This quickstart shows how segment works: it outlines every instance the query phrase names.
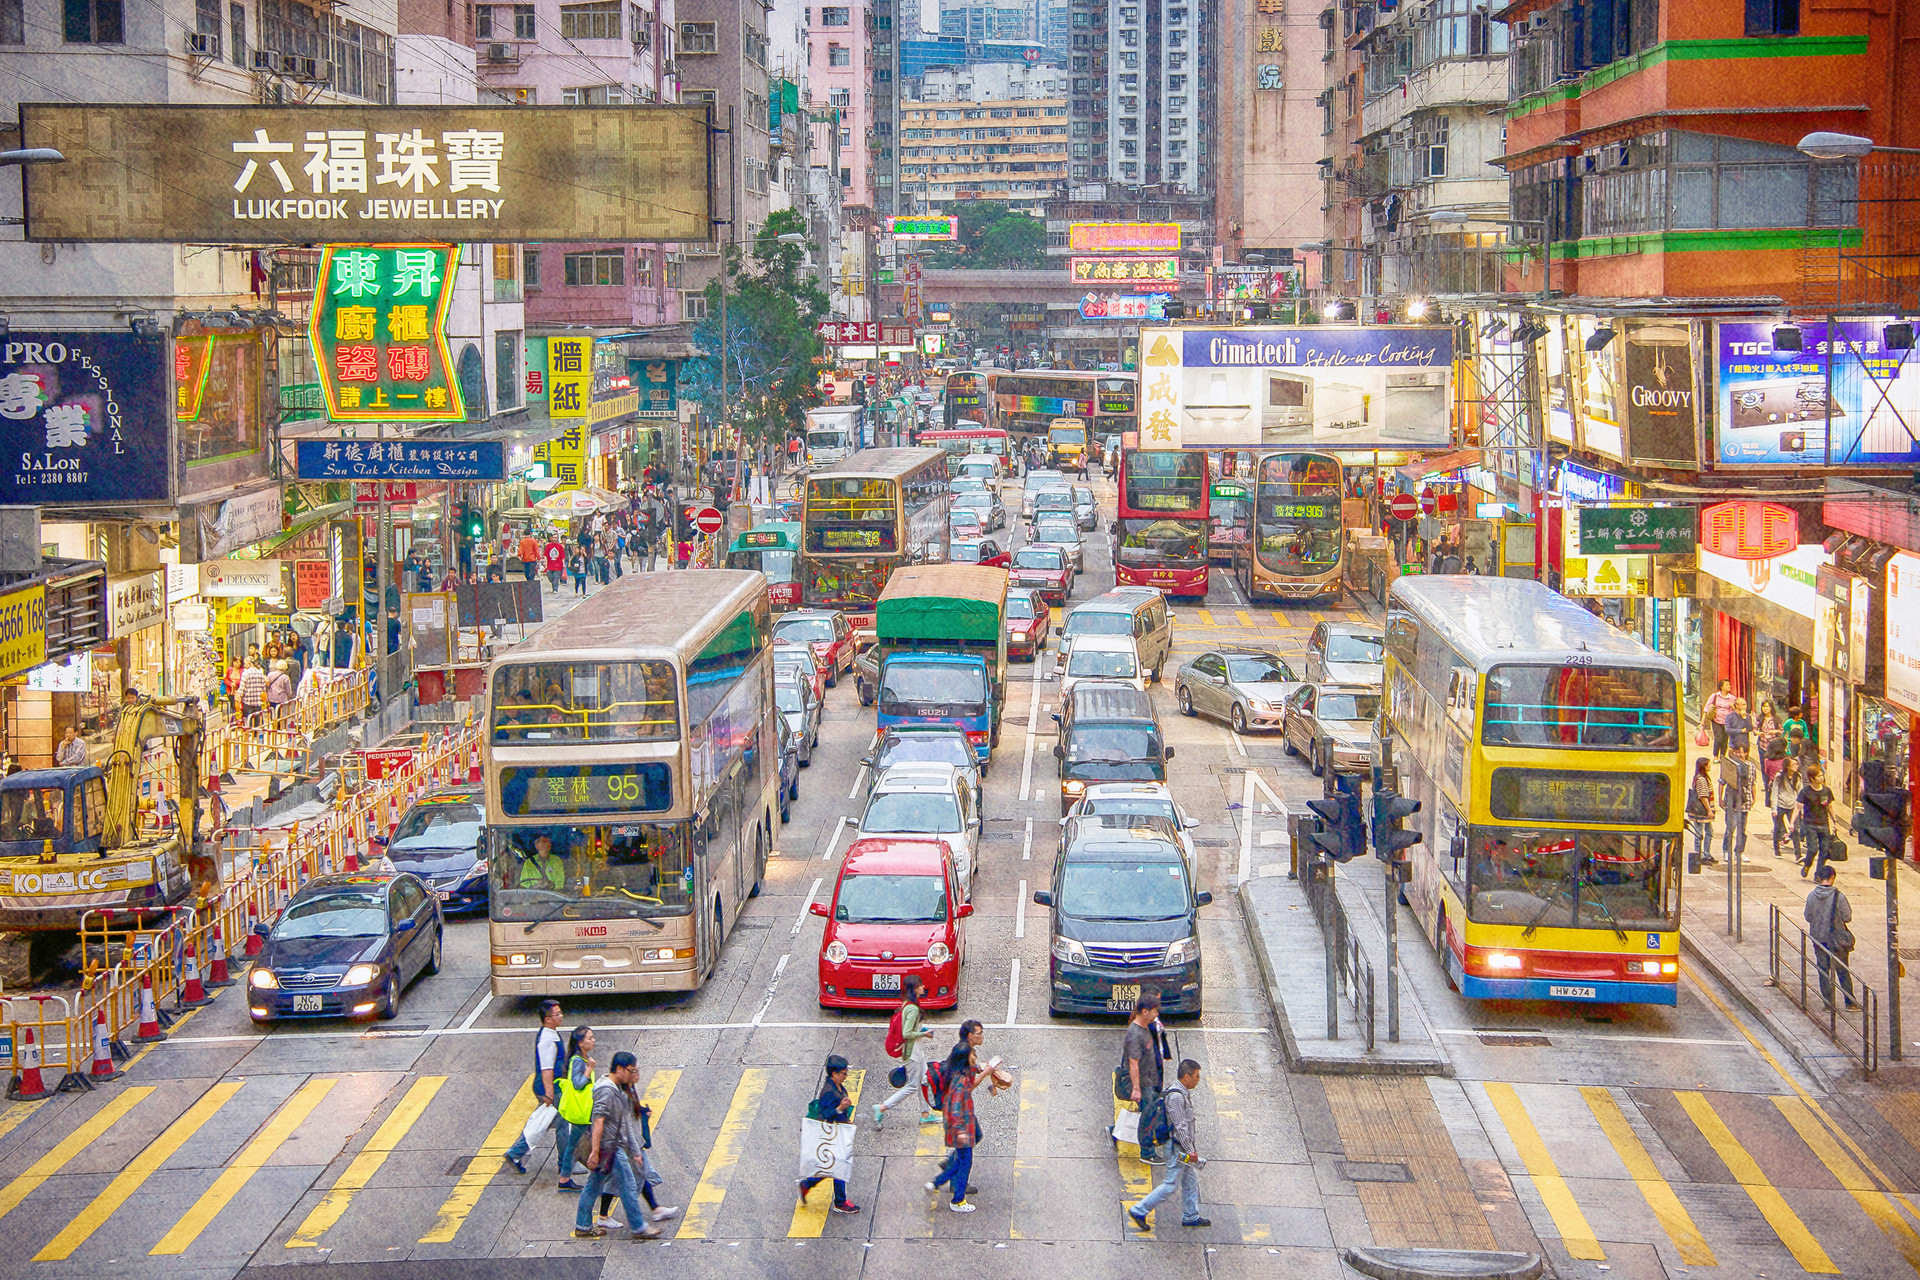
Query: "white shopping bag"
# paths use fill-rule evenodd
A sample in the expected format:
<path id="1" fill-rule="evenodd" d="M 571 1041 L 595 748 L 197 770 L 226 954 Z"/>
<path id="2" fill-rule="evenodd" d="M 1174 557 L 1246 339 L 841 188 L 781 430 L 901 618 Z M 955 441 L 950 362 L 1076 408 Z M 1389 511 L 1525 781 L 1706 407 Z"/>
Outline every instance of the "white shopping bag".
<path id="1" fill-rule="evenodd" d="M 832 1177 L 844 1181 L 851 1176 L 851 1151 L 857 1127 L 851 1123 L 829 1123 L 803 1118 L 801 1122 L 800 1153 L 798 1178 L 802 1180 L 817 1177 Z"/>
<path id="2" fill-rule="evenodd" d="M 543 1103 L 536 1107 L 530 1116 L 523 1130 L 523 1139 L 531 1145 L 543 1134 L 550 1130 L 558 1114 L 555 1106 Z"/>
<path id="3" fill-rule="evenodd" d="M 1141 1114 L 1137 1111 L 1126 1111 L 1117 1115 L 1111 1133 L 1116 1142 L 1132 1144 L 1137 1147 Z"/>

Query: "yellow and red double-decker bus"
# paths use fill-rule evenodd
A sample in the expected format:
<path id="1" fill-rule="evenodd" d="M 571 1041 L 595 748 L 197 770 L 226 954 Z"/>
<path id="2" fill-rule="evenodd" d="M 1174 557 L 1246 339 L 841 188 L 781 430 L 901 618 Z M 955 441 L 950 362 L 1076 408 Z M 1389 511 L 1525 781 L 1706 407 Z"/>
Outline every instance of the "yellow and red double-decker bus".
<path id="1" fill-rule="evenodd" d="M 1118 477 L 1117 512 L 1113 525 L 1115 584 L 1153 586 L 1172 596 L 1204 597 L 1208 591 L 1210 519 L 1208 458 L 1202 450 L 1133 448 L 1131 432 L 1123 440 Z"/>

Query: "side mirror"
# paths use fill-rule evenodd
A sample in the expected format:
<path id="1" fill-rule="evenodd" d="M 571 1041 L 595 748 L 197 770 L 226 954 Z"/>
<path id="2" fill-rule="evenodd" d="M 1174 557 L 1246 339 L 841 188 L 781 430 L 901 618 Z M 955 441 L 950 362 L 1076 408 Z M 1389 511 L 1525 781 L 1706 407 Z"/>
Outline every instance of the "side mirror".
<path id="1" fill-rule="evenodd" d="M 1171 760 L 1175 755 L 1175 748 L 1169 745 L 1165 748 L 1164 755 L 1164 759 Z"/>
<path id="2" fill-rule="evenodd" d="M 1213 896 L 1210 891 L 1201 890 L 1194 894 L 1194 901 L 1197 906 L 1207 906 L 1212 902 Z"/>
<path id="3" fill-rule="evenodd" d="M 860 761 L 863 766 L 873 767 L 874 763 L 874 760 L 872 756 L 863 756 Z"/>
<path id="4" fill-rule="evenodd" d="M 1063 828 L 1069 820 L 1070 814 L 1062 817 L 1058 820 L 1059 825 Z"/>
<path id="5" fill-rule="evenodd" d="M 1064 625 L 1052 627 L 1052 633 L 1057 637 L 1064 636 Z"/>
<path id="6" fill-rule="evenodd" d="M 955 911 L 955 919 L 965 919 L 971 917 L 974 911 L 974 906 L 970 903 L 963 903 L 958 906 Z"/>
<path id="7" fill-rule="evenodd" d="M 1059 744 L 1055 744 L 1053 748 L 1053 755 L 1058 760 L 1064 760 L 1064 748 Z"/>
<path id="8" fill-rule="evenodd" d="M 829 906 L 825 903 L 816 902 L 810 905 L 810 910 L 811 914 L 825 918 L 830 915 L 830 911 Z"/>
<path id="9" fill-rule="evenodd" d="M 252 931 L 254 935 L 264 939 L 269 937 L 271 932 L 270 926 L 265 922 L 256 923 Z"/>
<path id="10" fill-rule="evenodd" d="M 1051 717 L 1056 724 L 1060 723 L 1062 717 L 1060 712 L 1051 712 Z"/>
<path id="11" fill-rule="evenodd" d="M 416 926 L 416 921 L 410 917 L 398 921 L 394 926 L 394 933 L 402 933 L 412 931 Z"/>
<path id="12" fill-rule="evenodd" d="M 1033 893 L 1032 898 L 1035 904 L 1048 907 L 1053 907 L 1053 896 L 1049 890 L 1038 890 Z"/>

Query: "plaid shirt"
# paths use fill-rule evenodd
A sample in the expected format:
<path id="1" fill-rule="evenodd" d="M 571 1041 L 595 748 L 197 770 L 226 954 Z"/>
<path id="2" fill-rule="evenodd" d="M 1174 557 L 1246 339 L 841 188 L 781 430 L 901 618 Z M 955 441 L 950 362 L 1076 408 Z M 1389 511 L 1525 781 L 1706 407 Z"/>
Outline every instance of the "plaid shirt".
<path id="1" fill-rule="evenodd" d="M 975 1145 L 981 1133 L 975 1112 L 973 1089 L 978 1073 L 974 1070 L 969 1070 L 954 1077 L 948 1081 L 943 1103 L 945 1142 L 949 1148 L 970 1147 Z"/>

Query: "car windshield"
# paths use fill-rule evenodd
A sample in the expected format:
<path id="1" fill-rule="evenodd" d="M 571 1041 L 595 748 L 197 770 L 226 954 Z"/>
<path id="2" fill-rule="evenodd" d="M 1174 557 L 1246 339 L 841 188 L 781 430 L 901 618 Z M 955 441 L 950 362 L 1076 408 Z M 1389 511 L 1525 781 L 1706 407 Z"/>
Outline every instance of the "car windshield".
<path id="1" fill-rule="evenodd" d="M 1317 709 L 1318 718 L 1323 721 L 1371 721 L 1379 712 L 1380 696 L 1372 694 L 1337 694 L 1325 693 L 1320 696 Z"/>
<path id="2" fill-rule="evenodd" d="M 977 535 L 984 532 L 982 521 L 976 512 L 968 510 L 956 510 L 950 513 L 950 530 L 954 535 L 967 534 Z"/>
<path id="3" fill-rule="evenodd" d="M 949 488 L 952 493 L 959 494 L 985 492 L 986 487 L 984 479 L 975 475 L 960 474 L 949 481 Z"/>
<path id="4" fill-rule="evenodd" d="M 309 896 L 295 897 L 272 930 L 274 940 L 383 936 L 389 927 L 385 889 L 372 887 L 322 889 Z"/>
<path id="5" fill-rule="evenodd" d="M 774 666 L 776 676 L 788 675 L 798 679 L 811 679 L 815 669 L 810 655 L 795 653 L 790 656 L 776 656 Z"/>
<path id="6" fill-rule="evenodd" d="M 394 832 L 389 845 L 390 850 L 410 846 L 438 848 L 474 848 L 484 821 L 484 816 L 479 806 L 471 800 L 429 800 L 418 805 L 405 815 Z"/>
<path id="7" fill-rule="evenodd" d="M 776 707 L 783 712 L 802 713 L 806 710 L 804 694 L 797 684 L 786 682 L 777 682 L 774 687 Z"/>
<path id="8" fill-rule="evenodd" d="M 1079 644 L 1072 649 L 1065 674 L 1075 677 L 1104 677 L 1132 679 L 1137 674 L 1136 655 L 1130 650 L 1098 649 Z"/>
<path id="9" fill-rule="evenodd" d="M 1005 613 L 1008 618 L 1027 620 L 1036 616 L 1032 597 L 1024 593 L 1010 593 L 1007 598 Z"/>
<path id="10" fill-rule="evenodd" d="M 1063 543 L 1071 545 L 1079 541 L 1077 529 L 1070 522 L 1040 522 L 1035 527 L 1035 537 L 1039 540 Z"/>
<path id="11" fill-rule="evenodd" d="M 1229 656 L 1227 660 L 1229 679 L 1235 683 L 1246 684 L 1268 682 L 1288 682 L 1296 679 L 1287 664 L 1277 658 L 1263 657 Z"/>
<path id="12" fill-rule="evenodd" d="M 834 629 L 831 620 L 826 618 L 791 618 L 780 623 L 775 627 L 774 636 L 778 639 L 800 642 L 832 641 Z"/>
<path id="13" fill-rule="evenodd" d="M 1381 663 L 1383 659 L 1383 639 L 1376 636 L 1339 633 L 1329 634 L 1326 649 L 1326 660 L 1336 662 L 1369 663 Z"/>
<path id="14" fill-rule="evenodd" d="M 1068 764 L 1111 763 L 1157 758 L 1160 754 L 1158 734 L 1148 727 L 1123 724 L 1076 724 L 1068 739 L 1066 760 Z"/>
<path id="15" fill-rule="evenodd" d="M 860 830 L 865 833 L 900 834 L 939 834 L 960 832 L 962 828 L 956 797 L 946 791 L 893 791 L 878 794 L 871 799 L 861 820 Z"/>
<path id="16" fill-rule="evenodd" d="M 948 915 L 946 885 L 944 877 L 933 875 L 854 874 L 842 879 L 835 906 L 834 920 L 847 923 L 927 923 L 944 922 Z"/>
<path id="17" fill-rule="evenodd" d="M 1064 569 L 1064 553 L 1057 548 L 1024 547 L 1014 553 L 1013 563 L 1016 568 L 1026 568 L 1057 571 Z"/>
<path id="18" fill-rule="evenodd" d="M 1182 863 L 1176 858 L 1170 861 L 1094 861 L 1068 860 L 1063 868 L 1060 909 L 1063 914 L 1085 920 L 1159 920 L 1185 916 L 1192 901 Z"/>
<path id="19" fill-rule="evenodd" d="M 951 543 L 950 559 L 956 563 L 978 563 L 982 555 L 981 543 L 975 540 L 962 540 Z"/>
<path id="20" fill-rule="evenodd" d="M 1132 615 L 1101 610 L 1075 610 L 1068 617 L 1065 627 L 1065 634 L 1070 637 L 1086 635 L 1130 635 L 1133 628 Z"/>
<path id="21" fill-rule="evenodd" d="M 977 765 L 977 756 L 961 733 L 950 733 L 906 735 L 886 738 L 875 761 L 875 770 L 882 770 L 891 765 L 904 762 L 927 762 L 948 763 L 970 769 Z"/>
<path id="22" fill-rule="evenodd" d="M 956 509 L 971 511 L 987 511 L 994 505 L 995 500 L 991 493 L 985 491 L 984 485 L 979 485 L 974 491 L 960 493 L 954 500 L 953 504 Z"/>

